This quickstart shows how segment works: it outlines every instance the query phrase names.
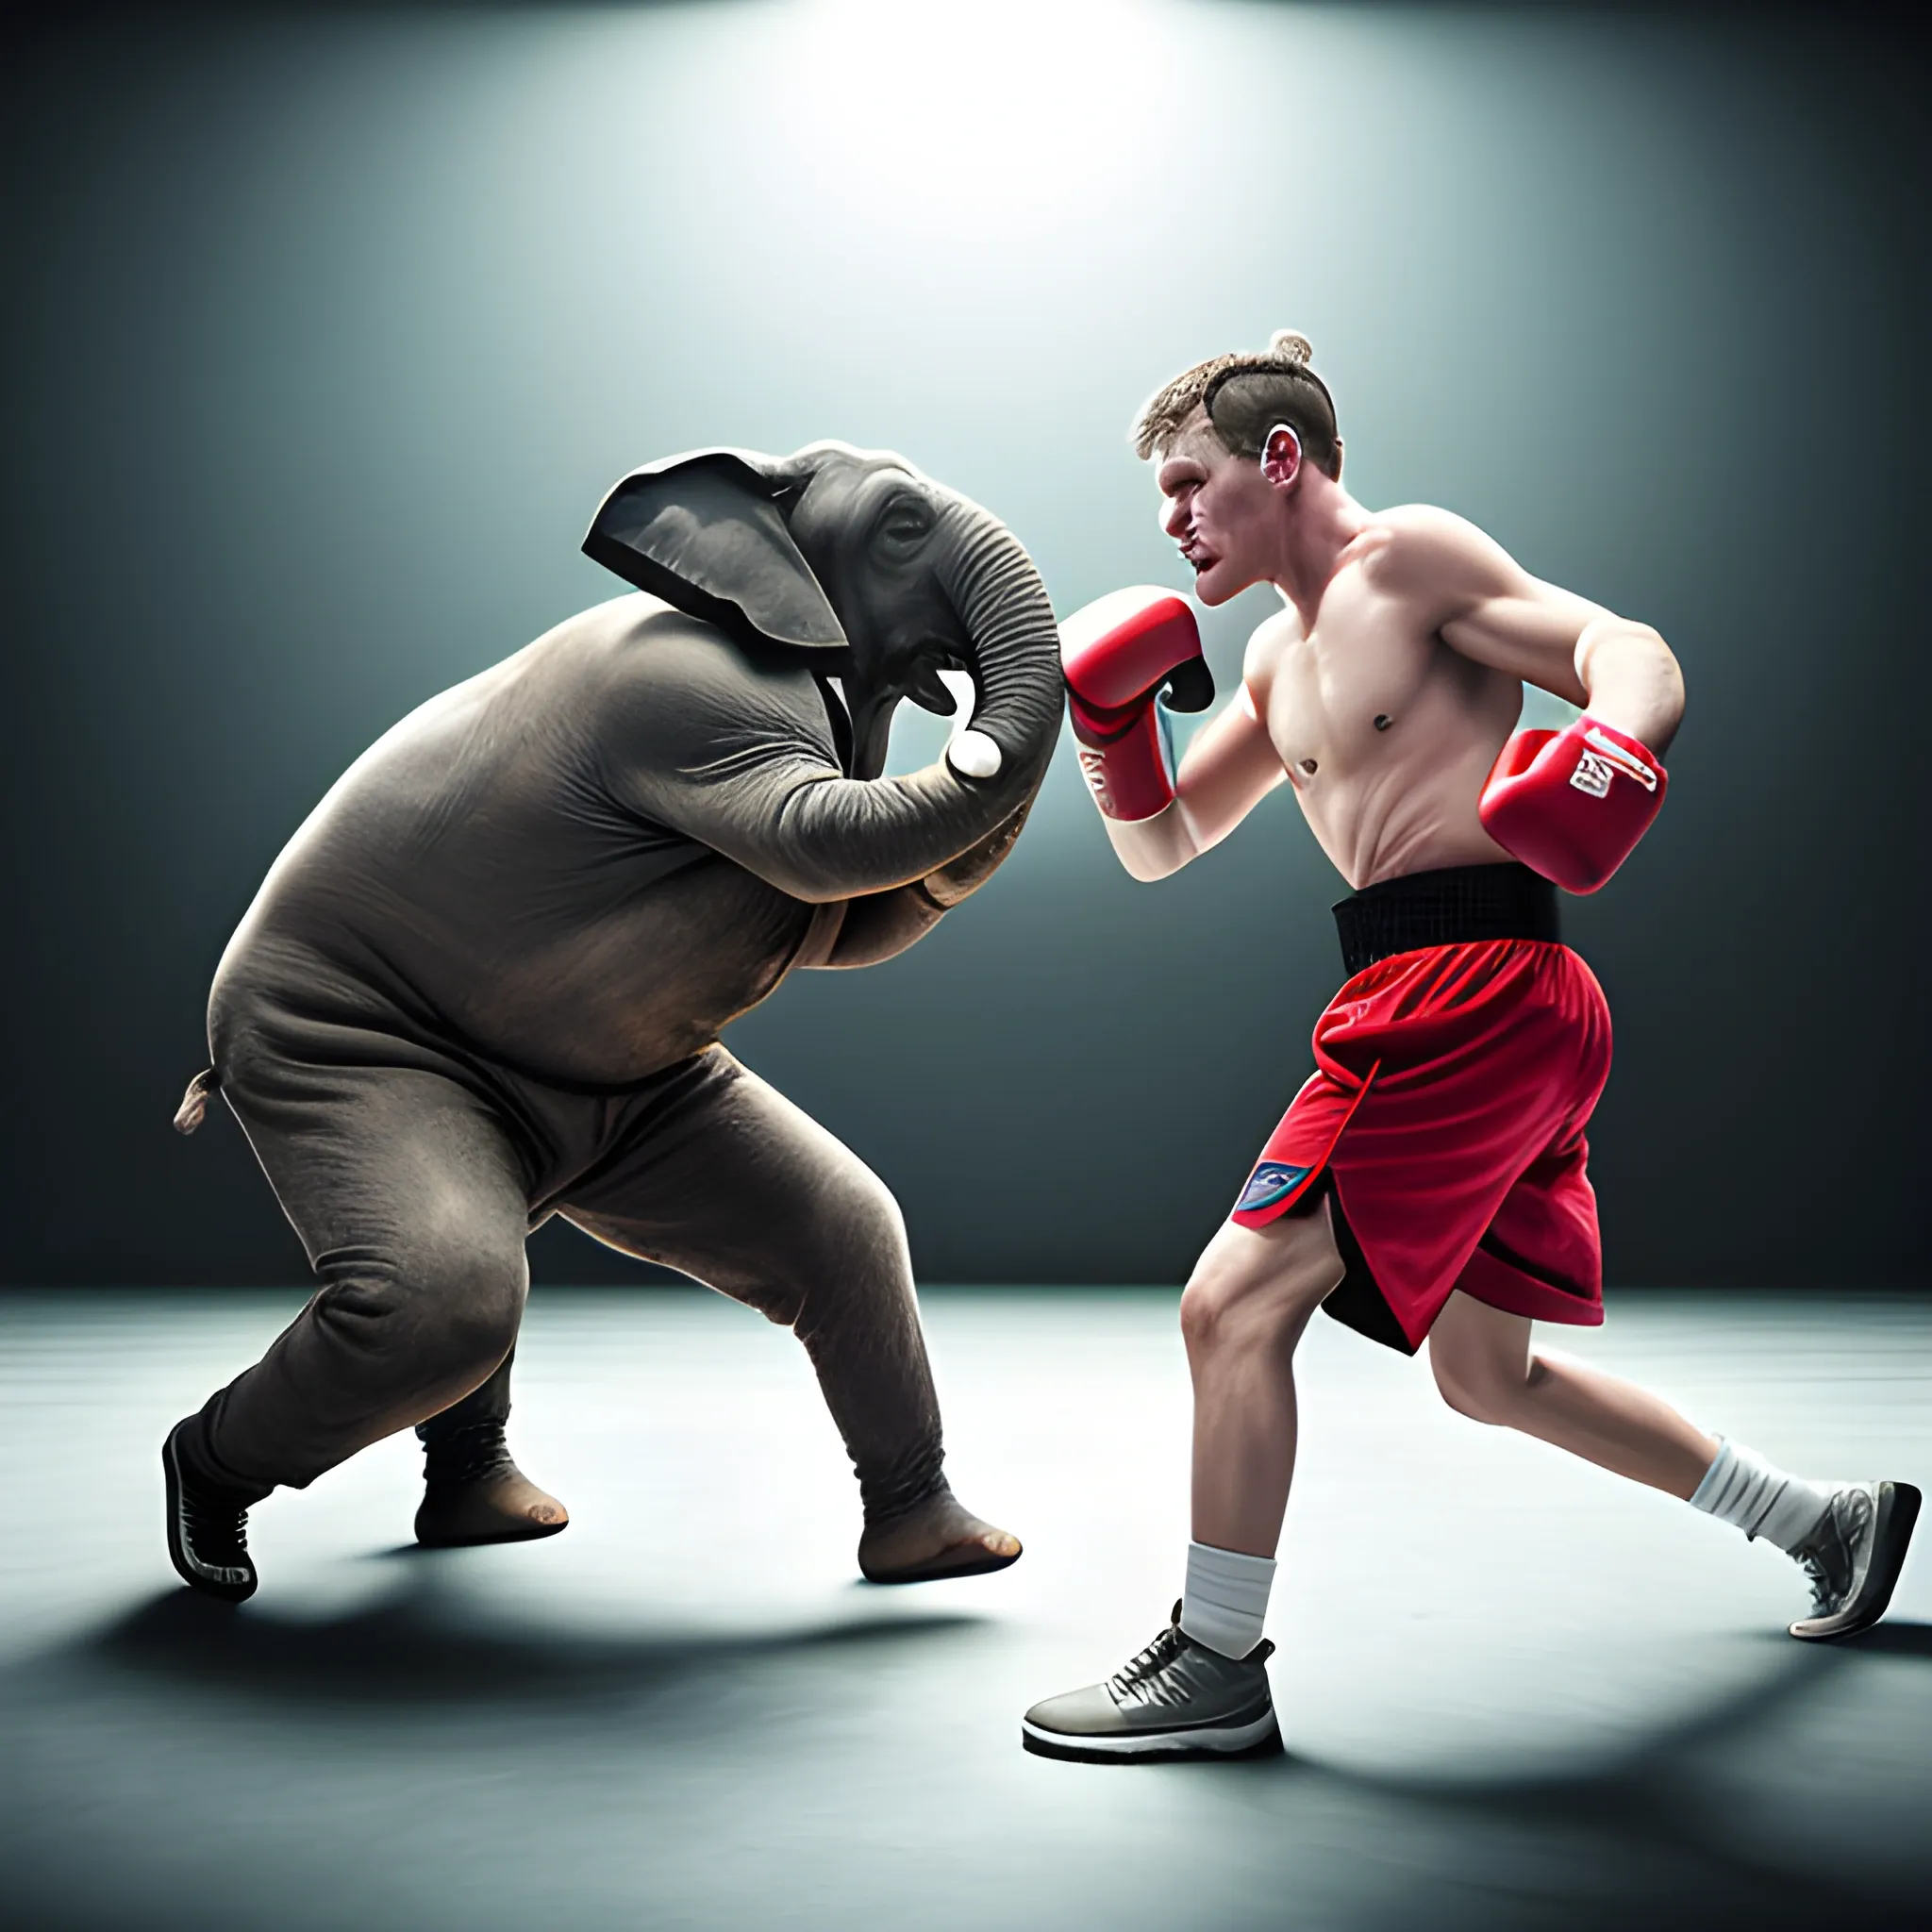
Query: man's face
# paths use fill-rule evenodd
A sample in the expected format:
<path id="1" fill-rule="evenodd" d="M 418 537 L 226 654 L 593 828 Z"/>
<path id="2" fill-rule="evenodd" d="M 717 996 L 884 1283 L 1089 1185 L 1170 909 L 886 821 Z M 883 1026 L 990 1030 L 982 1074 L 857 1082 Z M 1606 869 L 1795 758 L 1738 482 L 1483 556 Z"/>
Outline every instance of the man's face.
<path id="1" fill-rule="evenodd" d="M 1160 525 L 1196 574 L 1195 593 L 1207 607 L 1223 604 L 1256 583 L 1272 580 L 1281 538 L 1284 506 L 1279 492 L 1265 477 L 1258 463 L 1229 454 L 1214 433 L 1204 411 L 1197 411 L 1160 452 L 1157 479 L 1161 495 Z"/>

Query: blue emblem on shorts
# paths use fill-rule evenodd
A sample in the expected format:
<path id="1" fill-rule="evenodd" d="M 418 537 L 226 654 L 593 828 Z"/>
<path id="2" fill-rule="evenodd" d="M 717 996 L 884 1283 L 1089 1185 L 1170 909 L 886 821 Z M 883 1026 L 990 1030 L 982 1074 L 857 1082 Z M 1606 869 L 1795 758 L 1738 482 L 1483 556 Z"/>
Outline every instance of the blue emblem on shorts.
<path id="1" fill-rule="evenodd" d="M 1250 1212 L 1275 1205 L 1293 1193 L 1313 1171 L 1310 1167 L 1293 1165 L 1278 1161 L 1263 1160 L 1256 1167 L 1236 1205 L 1235 1212 Z"/>

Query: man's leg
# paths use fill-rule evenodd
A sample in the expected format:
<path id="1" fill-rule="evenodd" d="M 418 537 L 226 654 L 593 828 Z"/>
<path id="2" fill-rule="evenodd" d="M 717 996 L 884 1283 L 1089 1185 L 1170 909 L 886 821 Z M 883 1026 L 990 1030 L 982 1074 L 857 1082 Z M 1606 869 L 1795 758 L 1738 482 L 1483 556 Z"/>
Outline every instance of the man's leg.
<path id="1" fill-rule="evenodd" d="M 1429 1331 L 1430 1360 L 1438 1385 L 1450 1406 L 1477 1421 L 1517 1429 L 1695 1506 L 1790 1553 L 1806 1572 L 1814 1592 L 1813 1613 L 1791 1626 L 1793 1636 L 1823 1640 L 1853 1634 L 1882 1617 L 1904 1562 L 1919 1507 L 1919 1492 L 1909 1485 L 1880 1481 L 1845 1485 L 1815 1484 L 1781 1472 L 1743 1446 L 1708 1436 L 1648 1391 L 1581 1364 L 1532 1349 L 1530 1322 L 1456 1291 Z"/>
<path id="2" fill-rule="evenodd" d="M 1688 1501 L 1719 1453 L 1719 1441 L 1692 1425 L 1660 1398 L 1617 1377 L 1563 1357 L 1538 1355 L 1531 1347 L 1531 1322 L 1455 1291 L 1428 1332 L 1429 1359 L 1439 1389 L 1452 1407 L 1476 1421 L 1515 1428 L 1632 1479 Z"/>
<path id="3" fill-rule="evenodd" d="M 1023 1744 L 1039 1755 L 1089 1761 L 1241 1757 L 1276 1752 L 1281 1744 L 1264 1667 L 1272 1647 L 1261 1639 L 1268 1591 L 1293 1471 L 1298 1424 L 1292 1357 L 1312 1314 L 1344 1276 L 1325 1192 L 1309 1212 L 1283 1216 L 1256 1229 L 1224 1223 L 1205 1249 L 1181 1297 L 1181 1324 L 1193 1382 L 1192 1526 L 1185 1594 L 1169 1626 L 1112 1678 L 1036 1705 L 1023 1720 Z"/>
<path id="4" fill-rule="evenodd" d="M 1307 1215 L 1287 1215 L 1255 1230 L 1225 1222 L 1202 1252 L 1182 1296 L 1180 1317 L 1194 1391 L 1192 1439 L 1192 1535 L 1197 1543 L 1269 1559 L 1278 1541 L 1294 1466 L 1298 1421 L 1292 1357 L 1309 1319 L 1343 1276 L 1325 1198 Z"/>
<path id="5" fill-rule="evenodd" d="M 969 1513 L 944 1481 L 939 1408 L 920 1324 L 903 1221 L 885 1185 L 835 1138 L 722 1049 L 713 1047 L 670 1083 L 644 1113 L 620 1157 L 558 1206 L 566 1218 L 608 1245 L 678 1269 L 791 1328 L 805 1346 L 858 1476 L 866 1522 L 858 1555 L 862 1572 L 874 1581 L 912 1581 L 1002 1569 L 1021 1554 L 1017 1539 Z"/>
<path id="6" fill-rule="evenodd" d="M 424 1070 L 307 1065 L 258 1055 L 223 1086 L 323 1286 L 262 1358 L 172 1431 L 165 1448 L 171 1554 L 185 1581 L 214 1595 L 243 1597 L 255 1588 L 244 1539 L 245 1510 L 277 1486 L 302 1487 L 364 1446 L 443 1410 L 489 1378 L 513 1346 L 526 1290 L 525 1181 L 508 1139 L 479 1101 L 458 1084 Z"/>

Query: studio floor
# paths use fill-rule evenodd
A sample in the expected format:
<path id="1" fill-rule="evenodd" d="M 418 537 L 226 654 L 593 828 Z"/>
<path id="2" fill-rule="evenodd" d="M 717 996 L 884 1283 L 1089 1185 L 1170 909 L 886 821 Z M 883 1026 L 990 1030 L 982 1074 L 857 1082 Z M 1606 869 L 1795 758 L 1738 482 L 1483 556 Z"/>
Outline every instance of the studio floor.
<path id="1" fill-rule="evenodd" d="M 1178 1591 L 1185 1528 L 1186 1382 L 1171 1292 L 931 1291 L 924 1299 L 959 1493 L 1027 1541 L 1024 1561 L 995 1577 L 891 1591 L 855 1579 L 856 1494 L 800 1351 L 753 1315 L 695 1290 L 538 1291 L 525 1324 L 513 1446 L 575 1513 L 565 1535 L 532 1546 L 425 1554 L 408 1543 L 418 1460 L 412 1438 L 390 1441 L 253 1518 L 262 1591 L 234 1612 L 180 1591 L 162 1552 L 158 1444 L 168 1424 L 254 1356 L 301 1299 L 295 1293 L 0 1295 L 0 1424 L 14 1533 L 0 1554 L 0 1920 L 24 1927 L 508 1932 L 508 1927 L 1011 1928 L 1908 1926 L 1932 1915 L 1932 1555 L 1916 1553 L 1887 1624 L 1844 1647 L 1803 1647 L 1781 1634 L 1806 1599 L 1788 1560 L 1667 1501 L 1445 1410 L 1424 1369 L 1318 1322 L 1303 1357 L 1305 1446 L 1270 1625 L 1286 1757 L 1224 1767 L 1087 1768 L 1024 1756 L 1017 1719 L 1029 1701 L 1105 1674 L 1153 1635 Z M 1624 1294 L 1575 1352 L 1656 1385 L 1698 1419 L 1808 1473 L 1932 1479 L 1932 1298 Z"/>

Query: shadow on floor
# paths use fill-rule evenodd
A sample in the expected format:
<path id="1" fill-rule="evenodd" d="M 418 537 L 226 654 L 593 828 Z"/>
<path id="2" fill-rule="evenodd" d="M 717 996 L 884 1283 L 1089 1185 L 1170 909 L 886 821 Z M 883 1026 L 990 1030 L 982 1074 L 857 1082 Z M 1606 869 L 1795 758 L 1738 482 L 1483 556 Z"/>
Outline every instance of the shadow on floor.
<path id="1" fill-rule="evenodd" d="M 1632 1924 L 1629 1878 L 1664 1854 L 1683 1874 L 1667 1894 L 1641 1903 L 1644 1932 L 1683 1925 L 1923 1927 L 1932 1924 L 1932 1843 L 1913 1824 L 1932 1803 L 1932 1758 L 1914 1739 L 1922 1709 L 1901 1710 L 1879 1743 L 1914 1769 L 1907 1787 L 1875 1790 L 1843 1748 L 1812 1752 L 1774 1738 L 1779 1720 L 1820 1711 L 1875 1657 L 1932 1659 L 1932 1624 L 1895 1621 L 1832 1646 L 1766 1637 L 1766 1670 L 1749 1685 L 1586 1769 L 1463 1780 L 1365 1774 L 1294 1756 L 1227 1768 L 1221 1774 L 1254 1784 L 1254 1799 L 1270 1811 L 1318 1792 L 1324 1801 L 1380 1801 L 1485 1840 L 1503 1831 L 1574 1843 L 1579 1865 L 1601 1874 L 1604 1910 L 1564 1906 L 1565 1928 Z M 1901 1824 L 1883 1872 L 1855 1852 L 1860 1824 L 1869 1837 L 1874 1803 Z M 1768 1763 L 1787 1831 L 1766 1834 L 1752 1786 Z M 1510 1856 L 1499 1843 L 1487 1882 L 1511 1891 Z M 1444 1905 L 1437 1924 L 1483 1924 L 1480 1911 L 1465 1918 Z"/>
<path id="2" fill-rule="evenodd" d="M 1112 1805 L 1039 1807 L 1037 1833 L 1011 1813 L 988 1743 L 948 1759 L 905 1745 L 902 1798 L 883 1798 L 907 1846 L 952 1845 L 950 1815 L 929 1809 L 935 1770 L 961 1816 L 1003 1820 L 1008 1857 L 1081 1922 L 1074 1907 L 1096 1862 L 1207 1857 L 1189 1885 L 1191 1924 L 1216 1929 L 1251 1923 L 1257 1886 L 1282 1907 L 1268 1923 L 1429 1932 L 1750 1927 L 1755 1932 L 1808 1932 L 1846 1924 L 1872 1932 L 1932 1924 L 1932 1856 L 1911 1827 L 1932 1798 L 1918 1695 L 1870 1697 L 1874 1673 L 1896 1687 L 1900 1659 L 1932 1658 L 1932 1624 L 1895 1623 L 1839 1647 L 1766 1638 L 1751 1679 L 1585 1766 L 1561 1762 L 1559 1740 L 1536 1772 L 1459 1779 L 1370 1773 L 1298 1756 L 1242 1765 L 1051 1769 L 1100 1796 L 1164 1785 L 1158 1830 L 1137 1801 L 1132 1849 L 1107 1822 Z M 791 1749 L 811 1776 L 845 1780 L 876 1736 L 839 1726 L 773 1735 L 770 1663 L 798 1703 L 797 1666 L 862 1673 L 913 1646 L 980 1634 L 987 1620 L 957 1614 L 859 1613 L 786 1628 L 600 1635 L 484 1624 L 440 1565 L 410 1563 L 380 1604 L 301 1621 L 252 1606 L 237 1612 L 176 1590 L 149 1600 L 76 1643 L 0 1674 L 0 1722 L 18 1717 L 45 1740 L 85 1733 L 122 1755 L 175 1757 L 186 1713 L 198 1740 L 245 1739 L 253 1711 L 283 1716 L 277 1757 L 244 1747 L 230 1787 L 204 1750 L 192 1827 L 206 1834 L 249 1798 L 247 1778 L 268 1774 L 274 1788 L 334 1733 L 326 1707 L 354 1710 L 370 1743 L 352 1792 L 391 1778 L 398 1804 L 422 1804 L 424 1767 L 470 1762 L 473 1719 L 525 1766 L 520 1829 L 583 1800 L 580 1785 L 548 1786 L 542 1768 L 574 1762 L 586 1744 L 641 1794 L 687 1778 L 720 1734 L 771 1740 L 771 1797 L 783 1789 Z M 172 1893 L 121 1918 L 101 1904 L 32 1924 L 165 1928 L 203 1920 Z M 548 1909 L 535 1876 L 527 1898 L 513 1880 L 488 1924 L 537 1924 Z M 1174 1899 L 1157 1885 L 1122 1926 L 1173 1925 Z M 58 1904 L 40 1846 L 21 1879 L 41 1912 Z M 1323 1872 L 1330 1890 L 1312 1918 L 1293 1917 L 1299 1888 Z M 324 1776 L 306 1802 L 330 1815 L 355 1808 Z M 1856 1705 L 1884 1735 L 1845 1736 L 1831 1717 Z M 392 1760 L 366 1723 L 387 1711 L 398 1719 Z M 1876 1863 L 1869 1857 L 1874 1813 L 1899 1829 Z M 1336 1868 L 1360 1874 L 1358 1900 L 1334 1898 Z M 733 1788 L 767 1774 L 739 1762 Z M 658 1862 L 683 1855 L 675 1842 L 653 1845 Z M 971 1916 L 941 1914 L 931 1924 L 964 1927 Z M 795 1922 L 830 1926 L 838 1913 Z"/>
<path id="3" fill-rule="evenodd" d="M 518 1706 L 647 1696 L 660 1686 L 764 1659 L 795 1659 L 818 1653 L 907 1644 L 976 1629 L 988 1620 L 965 1614 L 869 1614 L 778 1629 L 706 1632 L 682 1628 L 635 1635 L 606 1635 L 539 1625 L 512 1627 L 477 1619 L 463 1593 L 427 1563 L 408 1566 L 398 1588 L 382 1602 L 336 1616 L 295 1619 L 255 1606 L 228 1607 L 178 1588 L 160 1594 L 49 1659 L 85 1678 L 106 1668 L 137 1673 L 158 1686 L 214 1690 L 230 1697 L 406 1707 L 459 1704 Z"/>
<path id="4" fill-rule="evenodd" d="M 1932 1624 L 1909 1621 L 1890 1621 L 1839 1643 L 1835 1648 L 1840 1653 L 1866 1653 L 1900 1657 L 1912 1657 L 1932 1659 Z"/>

